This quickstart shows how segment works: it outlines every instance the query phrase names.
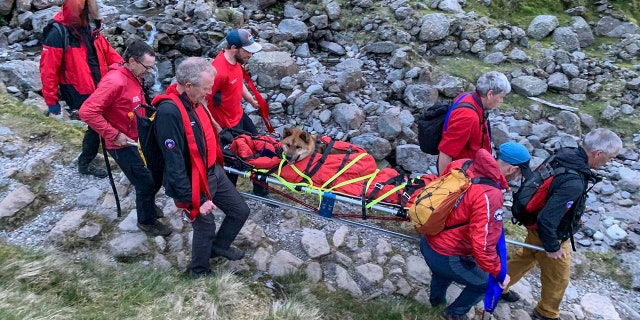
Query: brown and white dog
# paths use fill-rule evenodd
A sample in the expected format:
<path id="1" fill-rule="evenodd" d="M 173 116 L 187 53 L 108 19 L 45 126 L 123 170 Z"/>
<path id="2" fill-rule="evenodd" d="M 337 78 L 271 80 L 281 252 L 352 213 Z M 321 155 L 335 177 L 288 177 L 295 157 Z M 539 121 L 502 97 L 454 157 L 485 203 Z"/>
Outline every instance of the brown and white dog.
<path id="1" fill-rule="evenodd" d="M 283 137 L 281 141 L 283 151 L 285 155 L 285 159 L 290 163 L 294 163 L 303 159 L 311 155 L 316 150 L 316 142 L 317 136 L 296 128 L 284 128 L 283 133 Z"/>

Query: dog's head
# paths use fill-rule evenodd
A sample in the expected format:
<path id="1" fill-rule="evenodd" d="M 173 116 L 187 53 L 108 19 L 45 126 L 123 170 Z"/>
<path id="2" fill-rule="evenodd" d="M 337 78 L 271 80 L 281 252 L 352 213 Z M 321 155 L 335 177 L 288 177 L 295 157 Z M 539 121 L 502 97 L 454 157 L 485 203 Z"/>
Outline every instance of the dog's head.
<path id="1" fill-rule="evenodd" d="M 282 141 L 282 148 L 285 154 L 285 159 L 290 163 L 294 163 L 307 157 L 313 153 L 315 149 L 316 136 L 312 135 L 305 131 L 295 128 L 284 128 Z"/>

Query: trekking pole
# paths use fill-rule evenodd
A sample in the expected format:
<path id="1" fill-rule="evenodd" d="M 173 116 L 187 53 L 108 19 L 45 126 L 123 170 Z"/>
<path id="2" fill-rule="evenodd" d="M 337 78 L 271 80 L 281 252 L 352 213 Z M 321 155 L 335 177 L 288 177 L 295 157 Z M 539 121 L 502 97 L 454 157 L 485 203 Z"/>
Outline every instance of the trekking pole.
<path id="1" fill-rule="evenodd" d="M 101 138 L 101 142 L 103 154 L 105 161 L 107 171 L 110 182 L 111 187 L 114 194 L 115 202 L 116 200 L 117 214 L 117 218 L 121 217 L 121 208 L 119 198 L 113 177 L 110 165 L 107 151 L 104 138 Z"/>
<path id="2" fill-rule="evenodd" d="M 534 246 L 536 245 L 528 244 L 523 242 L 507 239 L 506 238 L 506 242 L 511 244 L 521 246 L 530 249 L 541 251 L 546 251 L 545 249 L 539 246 Z"/>

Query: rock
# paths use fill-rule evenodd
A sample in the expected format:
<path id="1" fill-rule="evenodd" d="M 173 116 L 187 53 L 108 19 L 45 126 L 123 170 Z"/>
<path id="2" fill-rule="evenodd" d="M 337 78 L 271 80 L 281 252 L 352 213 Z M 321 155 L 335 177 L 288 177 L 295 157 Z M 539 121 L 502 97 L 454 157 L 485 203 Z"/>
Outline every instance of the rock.
<path id="1" fill-rule="evenodd" d="M 404 102 L 408 105 L 415 108 L 420 109 L 427 109 L 435 104 L 438 99 L 438 90 L 433 86 L 426 84 L 415 84 L 413 85 L 408 85 L 404 92 Z"/>
<path id="2" fill-rule="evenodd" d="M 580 43 L 578 37 L 578 35 L 574 32 L 572 28 L 568 27 L 559 27 L 554 30 L 552 35 L 553 41 L 559 45 L 562 49 L 567 51 L 572 52 L 580 49 Z"/>
<path id="3" fill-rule="evenodd" d="M 559 24 L 558 18 L 556 16 L 548 15 L 540 15 L 535 17 L 529 25 L 527 31 L 527 35 L 532 38 L 537 40 L 541 40 L 547 36 L 557 28 Z"/>
<path id="4" fill-rule="evenodd" d="M 580 304 L 584 311 L 587 315 L 593 318 L 600 318 L 604 319 L 617 320 L 621 319 L 609 297 L 600 295 L 593 293 L 587 293 L 580 299 Z"/>
<path id="5" fill-rule="evenodd" d="M 304 22 L 298 20 L 290 19 L 283 19 L 278 25 L 278 31 L 283 35 L 288 36 L 297 41 L 303 41 L 307 39 L 309 33 L 308 28 Z"/>
<path id="6" fill-rule="evenodd" d="M 296 272 L 303 263 L 303 261 L 288 251 L 280 250 L 273 257 L 269 266 L 268 273 L 274 276 L 284 276 L 291 273 Z"/>
<path id="7" fill-rule="evenodd" d="M 26 92 L 31 91 L 42 91 L 42 85 L 40 77 L 39 66 L 37 62 L 28 60 L 24 61 L 16 60 L 7 61 L 0 64 L 0 81 L 11 84 L 18 87 L 22 91 Z"/>
<path id="8" fill-rule="evenodd" d="M 548 87 L 546 81 L 532 76 L 521 76 L 511 80 L 511 85 L 515 93 L 517 93 L 526 96 L 537 96 L 542 94 L 546 92 Z"/>
<path id="9" fill-rule="evenodd" d="M 102 195 L 102 191 L 96 187 L 91 187 L 83 191 L 77 195 L 76 204 L 80 207 L 92 207 L 98 205 L 98 200 Z"/>
<path id="10" fill-rule="evenodd" d="M 403 145 L 398 145 L 396 148 L 396 162 L 404 169 L 410 172 L 419 173 L 424 173 L 428 172 L 430 166 L 436 165 L 436 157 L 428 155 L 422 152 L 421 151 L 419 145 L 408 144 Z"/>
<path id="11" fill-rule="evenodd" d="M 594 43 L 595 39 L 592 31 L 590 26 L 585 20 L 585 19 L 579 16 L 572 17 L 572 23 L 571 27 L 575 33 L 577 37 L 579 44 L 581 48 L 587 47 Z"/>
<path id="12" fill-rule="evenodd" d="M 368 133 L 351 138 L 350 142 L 354 144 L 362 147 L 377 160 L 381 160 L 386 158 L 392 151 L 390 142 L 372 133 Z"/>
<path id="13" fill-rule="evenodd" d="M 333 245 L 336 247 L 340 247 L 344 245 L 346 239 L 347 233 L 348 235 L 349 230 L 347 226 L 342 225 L 335 231 L 333 236 L 332 239 Z"/>
<path id="14" fill-rule="evenodd" d="M 241 0 L 240 2 L 249 9 L 256 10 L 262 10 L 272 5 L 277 3 L 277 0 Z"/>
<path id="15" fill-rule="evenodd" d="M 423 17 L 423 23 L 420 28 L 419 41 L 430 42 L 444 39 L 449 34 L 450 24 L 449 20 L 445 14 L 439 13 L 434 13 L 432 14 L 428 14 Z"/>
<path id="16" fill-rule="evenodd" d="M 304 228 L 302 232 L 302 236 L 301 243 L 302 247 L 310 258 L 317 258 L 328 255 L 331 251 L 327 240 L 324 232 L 314 229 Z"/>
<path id="17" fill-rule="evenodd" d="M 258 75 L 258 84 L 263 87 L 267 88 L 271 88 L 279 86 L 282 78 L 292 76 L 298 73 L 298 67 L 289 53 L 280 51 L 263 52 L 261 51 L 253 55 L 253 56 L 249 61 L 246 68 L 252 75 Z M 264 81 L 268 77 L 273 79 L 277 79 L 277 81 Z"/>
<path id="18" fill-rule="evenodd" d="M 358 129 L 365 119 L 363 110 L 357 106 L 353 104 L 340 103 L 334 107 L 334 110 L 332 111 L 332 115 L 336 123 L 344 130 Z"/>
<path id="19" fill-rule="evenodd" d="M 412 255 L 407 258 L 406 270 L 408 276 L 422 284 L 429 284 L 431 280 L 431 272 L 422 256 L 416 256 Z"/>
<path id="20" fill-rule="evenodd" d="M 35 194 L 30 190 L 28 186 L 22 185 L 7 194 L 5 198 L 0 202 L 0 218 L 13 217 L 15 214 L 35 200 Z"/>
<path id="21" fill-rule="evenodd" d="M 360 276 L 367 284 L 372 285 L 380 283 L 384 276 L 383 268 L 373 263 L 367 263 L 362 265 L 356 266 L 356 270 Z"/>
<path id="22" fill-rule="evenodd" d="M 336 278 L 336 282 L 339 288 L 345 290 L 355 297 L 358 297 L 362 295 L 362 291 L 357 284 L 345 269 L 337 265 L 335 266 Z"/>
<path id="23" fill-rule="evenodd" d="M 108 242 L 111 255 L 118 259 L 124 259 L 136 257 L 151 252 L 150 244 L 147 237 L 144 233 L 139 232 L 135 233 L 128 233 L 122 234 Z"/>
<path id="24" fill-rule="evenodd" d="M 75 237 L 75 231 L 80 227 L 87 212 L 86 210 L 75 210 L 77 211 L 72 211 L 64 215 L 55 225 L 52 230 L 48 233 L 47 240 L 55 244 L 60 244 L 69 239 Z"/>

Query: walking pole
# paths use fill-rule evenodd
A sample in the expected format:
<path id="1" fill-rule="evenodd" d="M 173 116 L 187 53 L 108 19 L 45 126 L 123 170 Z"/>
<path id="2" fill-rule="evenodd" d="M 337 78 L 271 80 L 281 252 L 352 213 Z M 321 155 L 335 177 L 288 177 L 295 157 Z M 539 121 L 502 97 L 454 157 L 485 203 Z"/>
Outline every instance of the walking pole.
<path id="1" fill-rule="evenodd" d="M 113 177 L 110 165 L 107 151 L 104 138 L 101 138 L 101 142 L 103 154 L 105 161 L 107 171 L 111 187 L 115 198 L 117 210 L 117 218 L 121 217 L 121 208 L 119 198 Z"/>

